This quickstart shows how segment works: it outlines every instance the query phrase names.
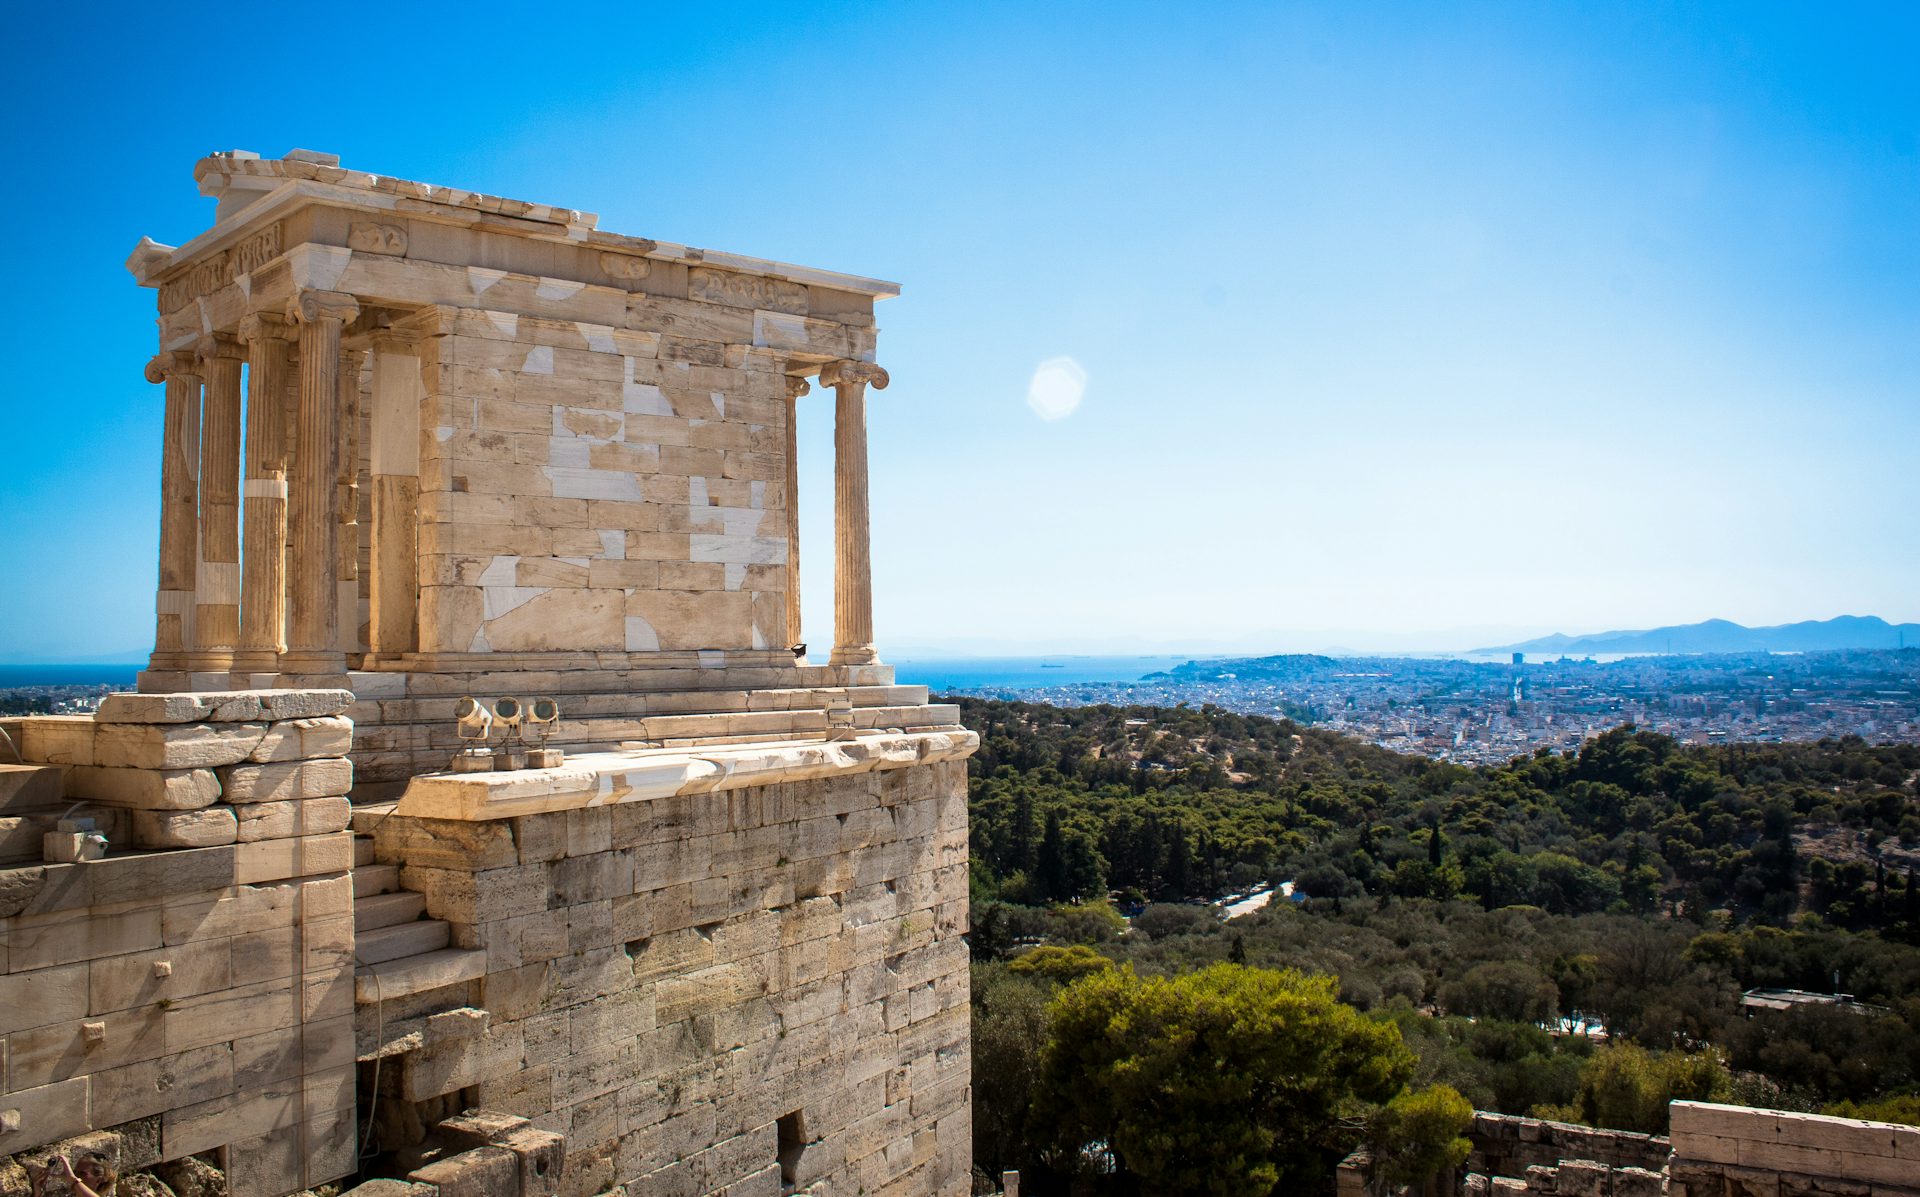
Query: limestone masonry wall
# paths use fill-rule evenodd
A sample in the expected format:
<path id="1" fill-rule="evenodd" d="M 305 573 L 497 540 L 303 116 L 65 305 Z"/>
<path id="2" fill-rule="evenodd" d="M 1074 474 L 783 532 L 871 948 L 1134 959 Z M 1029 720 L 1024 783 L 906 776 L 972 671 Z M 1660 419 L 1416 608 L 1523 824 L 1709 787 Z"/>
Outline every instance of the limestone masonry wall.
<path id="1" fill-rule="evenodd" d="M 1692 1102 L 1676 1102 L 1671 1105 L 1672 1158 L 1668 1192 L 1674 1197 L 1719 1197 L 1723 1194 L 1763 1194 L 1767 1197 L 1861 1197 L 1913 1197 L 1920 1192 L 1920 1127 Z"/>
<path id="2" fill-rule="evenodd" d="M 403 885 L 426 896 L 428 913 L 453 925 L 455 946 L 485 951 L 484 975 L 423 999 L 412 1016 L 446 1021 L 464 999 L 466 1034 L 422 1037 L 426 1045 L 397 1055 L 383 1077 L 380 1133 L 399 1132 L 411 1105 L 458 1093 L 461 1103 L 518 1115 L 567 1139 L 560 1193 L 581 1197 L 615 1188 L 652 1194 L 827 1192 L 881 1195 L 969 1192 L 970 1122 L 965 761 L 951 761 L 481 821 L 386 816 L 374 830 L 378 859 L 403 862 Z"/>
<path id="3" fill-rule="evenodd" d="M 51 829 L 63 813 L 96 812 L 110 839 L 105 858 L 0 868 L 0 1037 L 6 1065 L 0 1087 L 0 1193 L 25 1193 L 25 1175 L 8 1156 L 100 1131 L 89 1143 L 126 1170 L 218 1151 L 235 1197 L 273 1197 L 349 1174 L 356 1167 L 353 1001 L 355 935 L 347 803 L 351 725 L 340 715 L 352 698 L 342 690 L 112 696 L 96 717 L 23 719 L 9 727 L 25 761 L 0 775 L 0 813 L 17 826 Z"/>

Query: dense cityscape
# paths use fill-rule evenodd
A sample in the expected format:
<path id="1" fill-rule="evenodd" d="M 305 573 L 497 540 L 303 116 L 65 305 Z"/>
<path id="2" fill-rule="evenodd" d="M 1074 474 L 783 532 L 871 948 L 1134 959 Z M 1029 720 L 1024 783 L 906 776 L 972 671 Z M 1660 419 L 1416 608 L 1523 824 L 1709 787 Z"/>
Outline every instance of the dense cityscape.
<path id="1" fill-rule="evenodd" d="M 1492 663 L 1440 658 L 1288 656 L 1196 661 L 1128 683 L 1072 683 L 1040 687 L 978 686 L 960 693 L 1071 706 L 1096 704 L 1213 705 L 1243 713 L 1287 716 L 1394 750 L 1467 764 L 1498 763 L 1540 748 L 1571 749 L 1608 728 L 1631 723 L 1695 743 L 1810 741 L 1855 734 L 1871 742 L 1920 741 L 1920 649 L 1821 653 L 1632 657 L 1609 661 L 1578 659 Z"/>

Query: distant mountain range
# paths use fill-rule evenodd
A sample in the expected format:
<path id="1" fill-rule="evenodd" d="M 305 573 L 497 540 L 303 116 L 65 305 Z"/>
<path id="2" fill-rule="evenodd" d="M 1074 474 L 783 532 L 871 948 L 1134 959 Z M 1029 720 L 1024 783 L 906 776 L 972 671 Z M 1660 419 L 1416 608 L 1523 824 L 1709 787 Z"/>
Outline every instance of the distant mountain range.
<path id="1" fill-rule="evenodd" d="M 1831 619 L 1752 628 L 1722 619 L 1644 630 L 1623 630 L 1576 636 L 1556 634 L 1509 645 L 1476 650 L 1476 654 L 1520 652 L 1533 654 L 1581 656 L 1603 654 L 1705 654 L 1759 652 L 1810 652 L 1858 649 L 1920 648 L 1920 623 L 1890 624 L 1878 617 L 1842 616 Z"/>

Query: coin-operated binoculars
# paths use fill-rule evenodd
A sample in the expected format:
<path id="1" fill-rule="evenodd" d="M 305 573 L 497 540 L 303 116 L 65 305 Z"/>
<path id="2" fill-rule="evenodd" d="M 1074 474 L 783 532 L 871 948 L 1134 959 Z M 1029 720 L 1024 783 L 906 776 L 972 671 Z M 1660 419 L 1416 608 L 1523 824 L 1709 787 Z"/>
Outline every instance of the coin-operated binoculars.
<path id="1" fill-rule="evenodd" d="M 564 763 L 564 750 L 557 748 L 548 747 L 547 742 L 553 731 L 560 714 L 558 704 L 552 697 L 541 697 L 533 700 L 527 707 L 526 722 L 530 729 L 536 729 L 539 736 L 539 744 L 528 751 L 528 765 L 534 768 L 547 768 L 558 767 Z"/>
<path id="2" fill-rule="evenodd" d="M 492 712 L 494 725 L 504 729 L 504 742 L 493 754 L 494 769 L 501 771 L 510 771 L 527 768 L 527 749 L 520 737 L 519 729 L 525 714 L 525 708 L 518 698 L 502 697 L 493 701 Z"/>
<path id="3" fill-rule="evenodd" d="M 470 696 L 463 696 L 457 703 L 455 709 L 456 734 L 463 746 L 452 759 L 451 766 L 453 772 L 473 772 L 490 771 L 494 766 L 493 755 L 487 744 L 491 732 L 493 715 L 485 704 Z"/>

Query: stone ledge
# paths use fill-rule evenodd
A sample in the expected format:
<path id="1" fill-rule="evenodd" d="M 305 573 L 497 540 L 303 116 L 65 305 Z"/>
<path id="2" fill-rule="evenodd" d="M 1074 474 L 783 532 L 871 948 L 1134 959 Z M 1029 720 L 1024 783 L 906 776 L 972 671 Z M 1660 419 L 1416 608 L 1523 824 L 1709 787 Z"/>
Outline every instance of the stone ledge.
<path id="1" fill-rule="evenodd" d="M 470 774 L 434 773 L 412 779 L 399 801 L 395 813 L 409 817 L 479 821 L 900 768 L 962 759 L 974 753 L 979 739 L 971 730 L 955 729 L 894 734 L 871 732 L 841 741 L 770 741 L 738 745 L 593 753 L 571 758 L 566 765 L 552 769 Z"/>

